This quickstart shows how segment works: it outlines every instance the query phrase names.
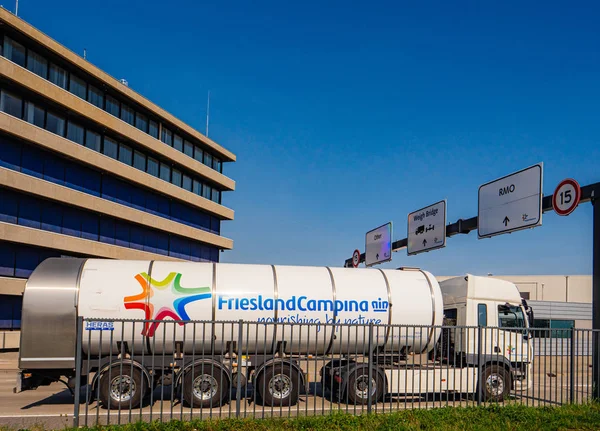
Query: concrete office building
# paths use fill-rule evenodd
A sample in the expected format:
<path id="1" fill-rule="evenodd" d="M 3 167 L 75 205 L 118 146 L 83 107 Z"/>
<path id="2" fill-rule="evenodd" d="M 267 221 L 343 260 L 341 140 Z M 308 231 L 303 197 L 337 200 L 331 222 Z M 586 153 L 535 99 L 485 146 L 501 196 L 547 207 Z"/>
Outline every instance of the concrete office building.
<path id="1" fill-rule="evenodd" d="M 0 10 L 0 332 L 20 328 L 21 296 L 27 277 L 40 262 L 49 257 L 59 256 L 206 261 L 218 262 L 220 250 L 232 249 L 233 241 L 221 235 L 221 221 L 233 219 L 234 212 L 223 204 L 223 192 L 234 191 L 235 183 L 223 173 L 224 163 L 235 161 L 235 155 L 50 38 L 4 9 Z"/>

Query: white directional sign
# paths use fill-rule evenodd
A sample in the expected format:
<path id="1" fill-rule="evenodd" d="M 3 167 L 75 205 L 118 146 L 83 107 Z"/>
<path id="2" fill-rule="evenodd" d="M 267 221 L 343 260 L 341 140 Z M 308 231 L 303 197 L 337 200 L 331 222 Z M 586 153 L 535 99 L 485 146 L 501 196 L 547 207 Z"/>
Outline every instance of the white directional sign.
<path id="1" fill-rule="evenodd" d="M 391 260 L 392 230 L 392 223 L 390 222 L 382 226 L 371 231 L 366 234 L 366 239 L 365 266 L 370 266 L 381 263 L 386 262 Z"/>
<path id="2" fill-rule="evenodd" d="M 408 255 L 412 255 L 428 251 L 439 248 L 445 247 L 446 243 L 446 201 L 444 200 L 409 214 L 408 217 L 408 236 L 407 251 Z"/>
<path id="3" fill-rule="evenodd" d="M 522 229 L 535 227 L 542 224 L 542 196 L 543 164 L 541 163 L 480 186 L 479 191 L 478 216 L 478 238 L 485 238 Z"/>

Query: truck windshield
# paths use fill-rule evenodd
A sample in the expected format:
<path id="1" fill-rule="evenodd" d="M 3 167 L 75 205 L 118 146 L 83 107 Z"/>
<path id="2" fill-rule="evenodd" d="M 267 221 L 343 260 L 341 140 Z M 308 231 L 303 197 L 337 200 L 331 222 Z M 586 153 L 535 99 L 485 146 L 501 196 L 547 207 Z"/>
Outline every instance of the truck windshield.
<path id="1" fill-rule="evenodd" d="M 528 325 L 522 308 L 521 306 L 513 306 L 508 304 L 498 306 L 498 313 L 499 319 L 498 326 L 502 328 L 515 328 L 520 329 L 525 331 L 522 332 L 526 333 L 525 329 Z"/>

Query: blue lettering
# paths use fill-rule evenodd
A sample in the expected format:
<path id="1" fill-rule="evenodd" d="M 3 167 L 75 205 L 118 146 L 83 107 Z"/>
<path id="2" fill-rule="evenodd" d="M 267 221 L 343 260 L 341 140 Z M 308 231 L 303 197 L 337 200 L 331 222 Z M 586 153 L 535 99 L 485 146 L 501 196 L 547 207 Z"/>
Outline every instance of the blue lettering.
<path id="1" fill-rule="evenodd" d="M 227 302 L 226 298 L 222 297 L 224 296 L 219 296 L 218 308 L 221 309 L 223 309 L 223 307 Z"/>
<path id="2" fill-rule="evenodd" d="M 240 302 L 240 308 L 243 310 L 248 310 L 249 300 L 246 298 L 242 298 Z"/>
<path id="3" fill-rule="evenodd" d="M 269 298 L 265 300 L 264 305 L 264 309 L 267 310 L 273 310 L 274 308 L 274 300 L 271 298 Z"/>
<path id="4" fill-rule="evenodd" d="M 301 311 L 307 311 L 306 305 L 305 307 L 303 304 L 303 300 L 304 302 L 307 298 L 306 296 L 302 296 L 298 298 L 298 309 Z"/>
<path id="5" fill-rule="evenodd" d="M 250 301 L 250 310 L 256 310 L 258 306 L 257 305 L 257 299 L 255 298 L 251 298 Z"/>

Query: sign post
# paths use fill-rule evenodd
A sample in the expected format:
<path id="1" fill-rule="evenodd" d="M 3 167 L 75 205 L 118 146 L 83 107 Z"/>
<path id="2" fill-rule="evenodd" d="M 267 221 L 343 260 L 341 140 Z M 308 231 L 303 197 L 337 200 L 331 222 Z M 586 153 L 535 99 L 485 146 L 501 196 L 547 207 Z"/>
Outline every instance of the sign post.
<path id="1" fill-rule="evenodd" d="M 559 215 L 566 216 L 570 214 L 575 210 L 579 203 L 581 198 L 581 189 L 577 181 L 573 179 L 566 179 L 561 181 L 555 190 L 552 199 L 553 210 Z"/>
<path id="2" fill-rule="evenodd" d="M 359 267 L 361 254 L 360 252 L 357 248 L 353 253 L 352 260 L 352 266 L 355 268 Z"/>
<path id="3" fill-rule="evenodd" d="M 377 264 L 389 261 L 391 260 L 392 246 L 392 222 L 388 223 L 368 232 L 366 235 L 365 258 L 365 265 L 368 267 Z"/>
<path id="4" fill-rule="evenodd" d="M 446 234 L 447 206 L 446 199 L 429 206 L 408 214 L 407 255 L 413 255 L 445 247 L 446 243 Z"/>
<path id="5" fill-rule="evenodd" d="M 485 184 L 479 187 L 479 193 L 477 227 L 479 239 L 486 238 L 523 229 L 536 227 L 542 225 L 542 195 L 543 165 L 541 163 Z"/>

